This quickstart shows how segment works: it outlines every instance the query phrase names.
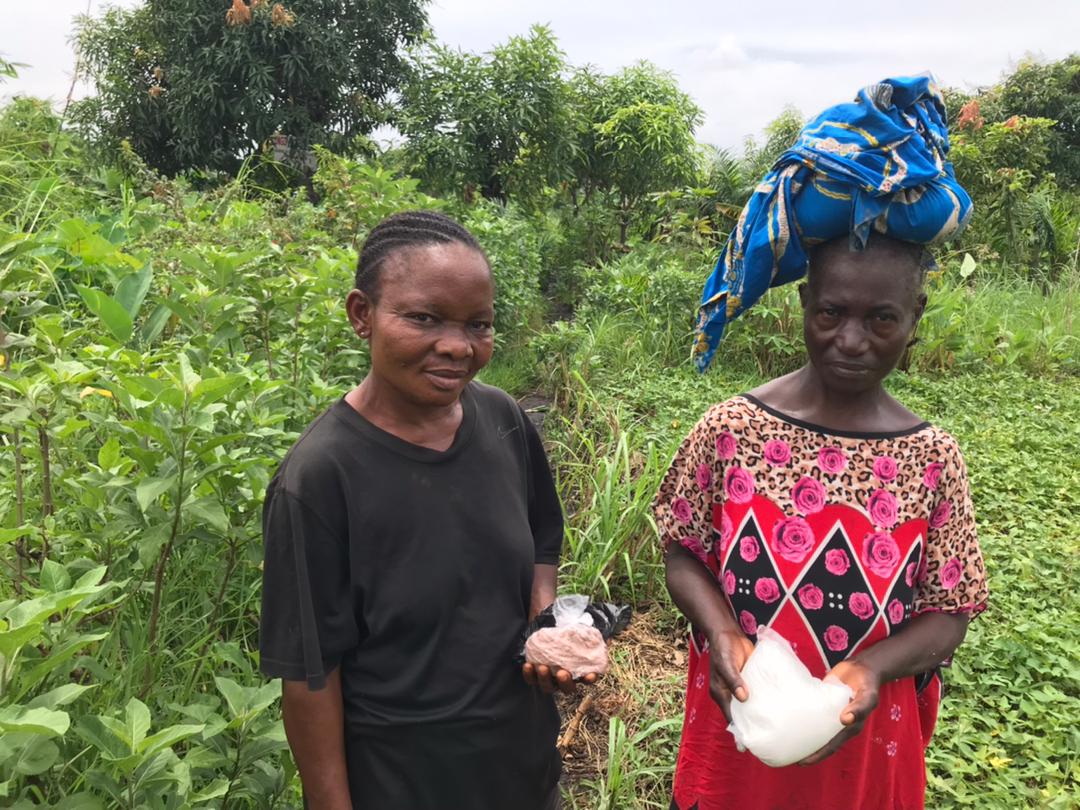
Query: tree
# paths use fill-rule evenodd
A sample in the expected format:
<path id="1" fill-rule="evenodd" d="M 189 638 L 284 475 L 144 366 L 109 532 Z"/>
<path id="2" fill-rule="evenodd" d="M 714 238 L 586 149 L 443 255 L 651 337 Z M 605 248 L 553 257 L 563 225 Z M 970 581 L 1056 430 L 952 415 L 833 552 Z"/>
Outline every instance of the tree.
<path id="1" fill-rule="evenodd" d="M 511 195 L 524 202 L 536 196 L 544 187 L 565 180 L 572 147 L 569 95 L 564 77 L 565 59 L 549 29 L 535 25 L 526 37 L 514 37 L 483 56 L 430 44 L 413 52 L 411 77 L 405 86 L 397 124 L 409 140 L 405 149 L 408 166 L 432 191 L 469 195 L 473 189 L 489 199 L 505 202 Z"/>
<path id="2" fill-rule="evenodd" d="M 398 49 L 416 40 L 426 24 L 425 0 L 297 0 L 293 7 L 266 0 L 211 0 L 148 0 L 133 10 L 111 9 L 100 17 L 79 20 L 76 41 L 83 73 L 96 84 L 98 96 L 79 102 L 72 116 L 84 129 L 112 149 L 125 139 L 151 167 L 170 175 L 193 167 L 234 172 L 245 157 L 262 148 L 273 134 L 286 135 L 292 152 L 303 152 L 316 143 L 340 151 L 384 120 L 383 101 L 400 83 L 404 68 Z"/>
<path id="3" fill-rule="evenodd" d="M 1013 73 L 1003 81 L 1000 91 L 1002 108 L 1009 116 L 1016 115 L 1054 120 L 1054 136 L 1050 145 L 1049 169 L 1058 175 L 1058 181 L 1071 186 L 1080 185 L 1080 52 L 1057 62 L 1042 64 L 1032 60 L 1023 61 Z"/>
<path id="4" fill-rule="evenodd" d="M 605 76 L 588 69 L 580 70 L 573 81 L 578 110 L 578 149 L 575 165 L 575 177 L 587 200 L 597 190 L 615 194 L 619 210 L 619 242 L 625 243 L 629 226 L 649 195 L 675 188 L 692 180 L 697 164 L 697 147 L 693 132 L 702 119 L 701 111 L 688 95 L 680 90 L 673 76 L 646 62 L 641 62 L 610 76 Z"/>

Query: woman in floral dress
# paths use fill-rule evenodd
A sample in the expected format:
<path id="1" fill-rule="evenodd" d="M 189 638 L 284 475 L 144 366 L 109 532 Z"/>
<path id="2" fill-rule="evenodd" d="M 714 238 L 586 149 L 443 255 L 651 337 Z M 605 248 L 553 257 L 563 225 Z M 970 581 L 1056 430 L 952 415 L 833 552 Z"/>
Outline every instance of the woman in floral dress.
<path id="1" fill-rule="evenodd" d="M 913 414 L 885 391 L 881 383 L 899 361 L 923 309 L 921 248 L 874 234 L 863 251 L 852 252 L 845 236 L 812 250 L 808 281 L 800 287 L 808 362 L 802 369 L 710 408 L 683 442 L 653 504 L 666 555 L 668 588 L 692 626 L 686 709 L 672 807 L 678 810 L 836 810 L 840 808 L 922 809 L 926 780 L 923 754 L 936 718 L 941 681 L 934 674 L 963 640 L 970 617 L 986 606 L 987 590 L 963 458 L 951 435 Z M 737 748 L 727 728 L 730 700 L 747 698 L 739 673 L 764 625 L 779 631 L 814 676 L 836 675 L 855 693 L 840 718 L 845 727 L 827 746 L 800 764 L 774 770 Z"/>

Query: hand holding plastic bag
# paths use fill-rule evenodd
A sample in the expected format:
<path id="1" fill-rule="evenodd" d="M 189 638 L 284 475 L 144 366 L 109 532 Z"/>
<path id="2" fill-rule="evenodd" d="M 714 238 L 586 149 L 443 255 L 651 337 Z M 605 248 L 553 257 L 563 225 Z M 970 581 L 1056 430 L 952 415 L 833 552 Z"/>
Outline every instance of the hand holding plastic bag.
<path id="1" fill-rule="evenodd" d="M 759 630 L 757 645 L 740 673 L 749 695 L 746 701 L 731 701 L 732 722 L 729 728 L 740 750 L 749 749 L 756 757 L 769 766 L 780 767 L 798 762 L 817 752 L 845 728 L 839 717 L 852 698 L 854 691 L 836 678 L 818 679 L 812 676 L 781 635 L 770 628 Z"/>
<path id="2" fill-rule="evenodd" d="M 557 597 L 553 603 L 539 613 L 529 625 L 523 637 L 517 660 L 523 664 L 523 674 L 527 682 L 546 691 L 556 689 L 568 693 L 574 691 L 574 680 L 592 684 L 607 670 L 607 640 L 625 628 L 630 620 L 630 606 L 590 601 L 586 595 L 568 594 Z"/>

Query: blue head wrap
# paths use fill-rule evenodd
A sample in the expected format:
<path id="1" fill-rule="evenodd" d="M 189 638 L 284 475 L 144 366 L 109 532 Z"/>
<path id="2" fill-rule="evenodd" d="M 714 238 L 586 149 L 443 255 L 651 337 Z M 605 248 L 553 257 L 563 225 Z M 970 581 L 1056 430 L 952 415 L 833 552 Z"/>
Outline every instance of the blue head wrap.
<path id="1" fill-rule="evenodd" d="M 694 358 L 698 368 L 704 372 L 713 358 L 727 323 L 753 305 L 769 288 L 797 280 L 806 273 L 809 247 L 849 233 L 853 249 L 864 249 L 872 229 L 896 239 L 921 244 L 935 244 L 958 234 L 971 215 L 971 199 L 956 181 L 952 165 L 946 159 L 949 148 L 943 98 L 930 76 L 888 79 L 860 90 L 855 101 L 828 108 L 803 128 L 795 144 L 783 154 L 754 191 L 705 286 L 695 335 Z"/>

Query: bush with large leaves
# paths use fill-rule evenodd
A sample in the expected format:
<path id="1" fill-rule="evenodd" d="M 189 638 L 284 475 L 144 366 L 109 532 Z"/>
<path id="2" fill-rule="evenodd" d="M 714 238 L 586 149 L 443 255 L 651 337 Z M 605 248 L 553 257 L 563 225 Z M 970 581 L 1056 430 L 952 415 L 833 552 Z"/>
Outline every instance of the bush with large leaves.
<path id="1" fill-rule="evenodd" d="M 468 197 L 474 193 L 504 202 L 511 196 L 521 203 L 537 197 L 544 187 L 565 179 L 573 146 L 569 92 L 563 74 L 566 62 L 551 31 L 543 26 L 534 26 L 526 37 L 515 37 L 484 55 L 463 52 L 439 45 L 428 45 L 412 54 L 412 76 L 405 87 L 398 125 L 407 138 L 406 155 L 412 173 L 421 178 L 429 190 Z"/>

